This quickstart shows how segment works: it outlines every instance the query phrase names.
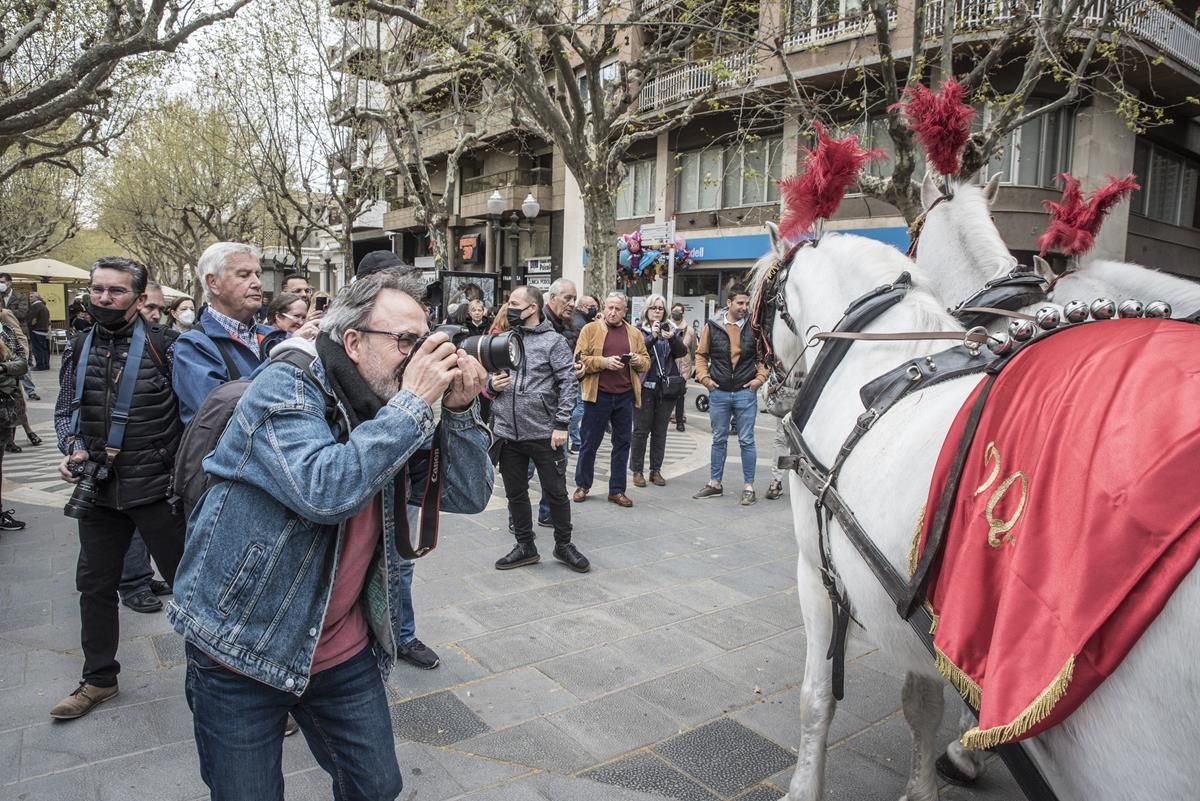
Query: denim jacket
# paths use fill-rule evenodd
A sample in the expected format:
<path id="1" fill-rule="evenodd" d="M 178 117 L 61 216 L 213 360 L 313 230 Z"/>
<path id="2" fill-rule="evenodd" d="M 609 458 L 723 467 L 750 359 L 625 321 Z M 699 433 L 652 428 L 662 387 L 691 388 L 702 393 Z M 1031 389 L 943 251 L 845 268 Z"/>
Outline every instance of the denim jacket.
<path id="1" fill-rule="evenodd" d="M 425 401 L 410 391 L 400 391 L 374 416 L 343 437 L 326 419 L 326 398 L 334 398 L 319 359 L 311 367 L 316 380 L 286 362 L 267 362 L 242 397 L 215 450 L 203 462 L 206 472 L 222 481 L 211 486 L 193 511 L 168 613 L 174 628 L 187 640 L 227 666 L 274 688 L 300 695 L 309 684 L 313 656 L 321 633 L 342 546 L 345 522 L 382 492 L 383 532 L 361 598 L 381 670 L 385 675 L 395 661 L 401 623 L 400 556 L 396 543 L 393 479 L 420 450 L 428 448 L 438 416 Z M 459 513 L 482 512 L 491 496 L 494 475 L 487 451 L 490 439 L 474 407 L 461 412 L 438 409 L 446 436 L 440 510 Z M 312 343 L 291 339 L 279 348 L 298 347 L 316 356 Z M 411 500 L 407 508 L 410 530 L 415 530 L 418 509 Z M 409 499 L 421 497 L 410 477 Z M 348 431 L 345 410 L 339 404 L 338 413 Z"/>

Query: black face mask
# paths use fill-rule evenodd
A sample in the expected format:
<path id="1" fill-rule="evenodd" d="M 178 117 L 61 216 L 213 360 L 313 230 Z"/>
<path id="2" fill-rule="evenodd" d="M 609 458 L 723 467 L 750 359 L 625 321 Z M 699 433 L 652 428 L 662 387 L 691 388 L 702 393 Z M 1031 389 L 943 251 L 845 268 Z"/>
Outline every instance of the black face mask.
<path id="1" fill-rule="evenodd" d="M 682 321 L 684 316 L 683 312 L 671 312 L 671 319 L 676 322 Z"/>
<path id="2" fill-rule="evenodd" d="M 582 312 L 583 316 L 585 320 L 590 321 L 594 320 L 598 313 L 598 309 L 589 309 Z"/>
<path id="3" fill-rule="evenodd" d="M 510 328 L 514 330 L 524 325 L 525 321 L 522 315 L 524 311 L 510 308 L 506 312 L 506 319 Z"/>
<path id="4" fill-rule="evenodd" d="M 105 307 L 94 305 L 91 308 L 91 316 L 100 325 L 110 330 L 118 330 L 128 324 L 125 315 L 129 309 L 120 309 L 113 307 Z"/>

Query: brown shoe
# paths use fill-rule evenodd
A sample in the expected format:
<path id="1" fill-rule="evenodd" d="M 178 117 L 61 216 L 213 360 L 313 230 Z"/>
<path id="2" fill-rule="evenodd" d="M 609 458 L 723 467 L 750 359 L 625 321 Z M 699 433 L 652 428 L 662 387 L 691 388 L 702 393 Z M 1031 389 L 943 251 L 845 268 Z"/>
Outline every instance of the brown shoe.
<path id="1" fill-rule="evenodd" d="M 114 697 L 118 694 L 118 688 L 115 684 L 111 687 L 98 687 L 86 682 L 81 682 L 78 688 L 62 701 L 57 704 L 50 712 L 51 717 L 60 720 L 69 720 L 82 717 L 87 714 L 97 705 Z"/>
<path id="2" fill-rule="evenodd" d="M 589 491 L 587 488 L 577 487 L 573 495 L 574 502 L 581 503 L 585 501 Z"/>
<path id="3" fill-rule="evenodd" d="M 633 504 L 632 500 L 627 497 L 624 493 L 618 493 L 607 496 L 609 501 L 625 508 L 631 507 Z"/>
<path id="4" fill-rule="evenodd" d="M 634 472 L 632 476 L 632 481 L 635 487 L 643 488 L 647 486 L 647 482 L 643 473 L 639 472 Z"/>
<path id="5" fill-rule="evenodd" d="M 651 471 L 649 479 L 651 483 L 661 487 L 666 485 L 666 480 L 664 479 L 659 471 Z"/>

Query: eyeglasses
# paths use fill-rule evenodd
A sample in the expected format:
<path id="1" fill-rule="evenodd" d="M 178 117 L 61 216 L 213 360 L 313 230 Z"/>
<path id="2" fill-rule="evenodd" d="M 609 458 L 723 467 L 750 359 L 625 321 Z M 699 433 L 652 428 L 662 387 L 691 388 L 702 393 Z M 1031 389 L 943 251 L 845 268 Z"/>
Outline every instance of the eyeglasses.
<path id="1" fill-rule="evenodd" d="M 121 287 L 105 287 L 89 286 L 89 293 L 94 297 L 102 297 L 106 292 L 112 299 L 120 299 L 126 295 L 130 294 L 131 290 Z"/>
<path id="2" fill-rule="evenodd" d="M 280 312 L 279 315 L 285 318 L 294 322 L 302 324 L 306 322 L 307 315 L 299 315 L 299 316 L 284 312 Z"/>
<path id="3" fill-rule="evenodd" d="M 664 311 L 665 307 L 661 305 L 656 305 L 654 306 L 650 306 L 649 305 L 648 310 L 657 310 Z"/>
<path id="4" fill-rule="evenodd" d="M 393 332 L 371 329 L 361 329 L 356 329 L 362 334 L 373 334 L 386 336 L 391 338 L 395 341 L 398 352 L 406 353 L 412 349 L 415 344 L 426 335 L 413 332 Z"/>

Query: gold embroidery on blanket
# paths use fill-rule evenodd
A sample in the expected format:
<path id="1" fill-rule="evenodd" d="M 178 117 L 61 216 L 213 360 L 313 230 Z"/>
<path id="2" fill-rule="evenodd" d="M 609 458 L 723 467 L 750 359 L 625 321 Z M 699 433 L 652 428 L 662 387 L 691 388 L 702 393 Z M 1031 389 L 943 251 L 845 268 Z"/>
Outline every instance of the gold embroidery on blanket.
<path id="1" fill-rule="evenodd" d="M 1026 506 L 1028 495 L 1028 481 L 1023 471 L 1017 471 L 1009 476 L 994 490 L 985 507 L 985 518 L 989 526 L 988 543 L 991 548 L 998 548 L 1005 542 L 1016 542 L 1011 532 L 1018 522 Z M 985 448 L 984 465 L 992 462 L 992 469 L 988 477 L 976 490 L 974 495 L 978 496 L 990 488 L 1002 472 L 1002 457 L 994 441 Z M 1020 482 L 1020 495 L 1016 510 L 1009 519 L 998 518 L 995 513 L 997 507 L 1003 500 L 1016 482 Z"/>

